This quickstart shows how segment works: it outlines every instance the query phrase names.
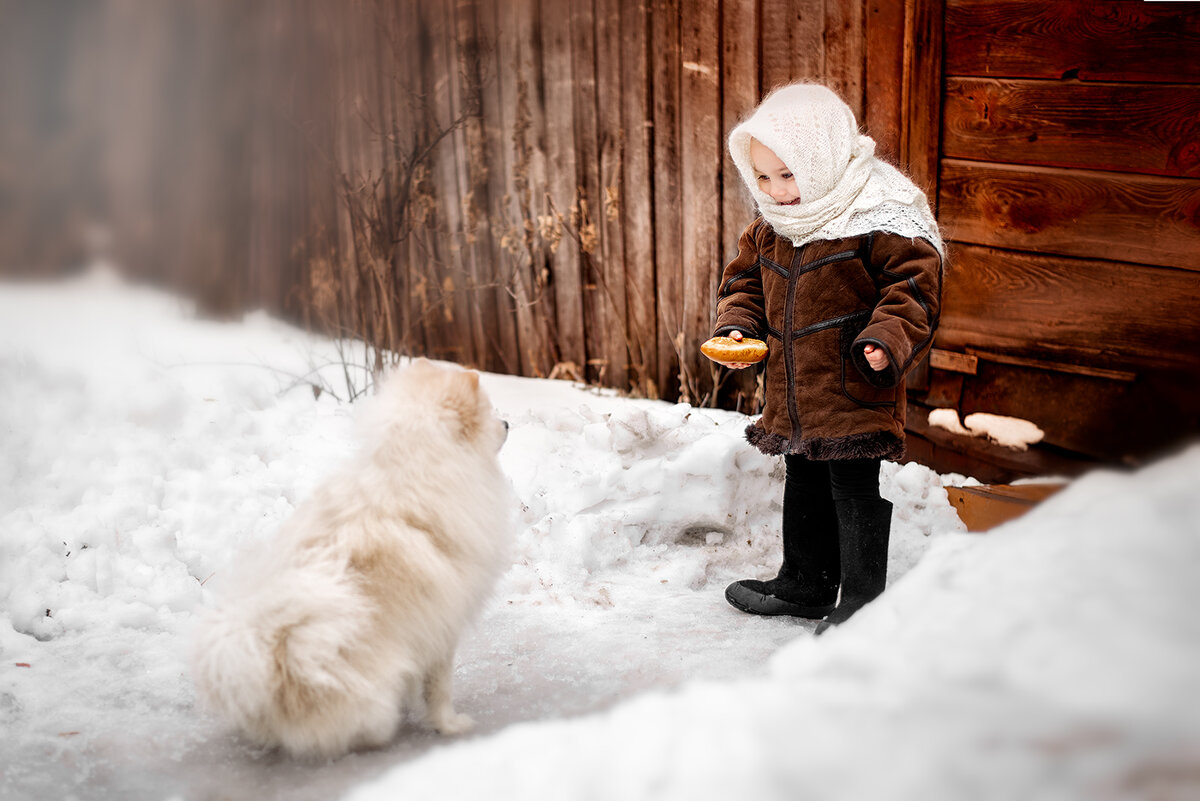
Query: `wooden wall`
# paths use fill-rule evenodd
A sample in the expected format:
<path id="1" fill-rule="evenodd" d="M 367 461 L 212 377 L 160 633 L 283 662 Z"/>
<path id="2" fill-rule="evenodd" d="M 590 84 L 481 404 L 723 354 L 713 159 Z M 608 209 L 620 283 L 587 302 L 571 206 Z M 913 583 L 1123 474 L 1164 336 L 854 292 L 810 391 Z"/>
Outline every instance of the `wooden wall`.
<path id="1" fill-rule="evenodd" d="M 717 277 L 753 211 L 724 150 L 724 134 L 772 87 L 796 80 L 824 81 L 840 92 L 887 156 L 927 189 L 951 244 L 943 322 L 930 365 L 915 377 L 917 407 L 948 406 L 1031 418 L 1046 430 L 1049 447 L 1106 459 L 1140 455 L 1200 428 L 1200 258 L 1200 3 L 1061 0 L 263 0 L 43 0 L 0 0 L 0 108 L 0 272 L 47 272 L 85 257 L 80 231 L 100 223 L 112 232 L 111 255 L 131 272 L 196 296 L 213 312 L 265 307 L 328 330 L 363 333 L 385 346 L 514 374 L 576 376 L 640 394 L 754 410 L 752 377 L 715 372 L 696 349 L 709 332 Z M 916 415 L 912 453 L 938 467 L 968 469 L 983 445 L 944 441 Z"/>
<path id="2" fill-rule="evenodd" d="M 1197 429 L 1200 364 L 1200 4 L 1010 0 L 946 0 L 944 11 L 944 60 L 937 201 L 940 223 L 953 244 L 927 402 L 1020 417 L 1038 422 L 1051 445 L 1106 459 L 1144 455 Z"/>

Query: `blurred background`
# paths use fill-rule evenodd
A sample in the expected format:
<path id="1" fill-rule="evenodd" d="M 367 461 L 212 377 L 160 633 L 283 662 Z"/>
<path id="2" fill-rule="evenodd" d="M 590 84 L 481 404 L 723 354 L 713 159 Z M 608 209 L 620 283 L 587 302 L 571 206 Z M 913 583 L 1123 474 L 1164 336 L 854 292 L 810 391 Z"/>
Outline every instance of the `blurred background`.
<path id="1" fill-rule="evenodd" d="M 384 353 L 429 355 L 496 372 L 581 379 L 638 395 L 757 412 L 756 376 L 718 371 L 697 351 L 710 329 L 717 279 L 754 211 L 724 150 L 724 134 L 772 87 L 799 80 L 823 82 L 842 94 L 883 154 L 925 187 L 951 245 L 942 325 L 932 354 L 910 382 L 910 459 L 990 480 L 1079 471 L 1097 463 L 1136 463 L 1197 434 L 1200 419 L 1200 3 L 998 0 L 0 0 L 0 276 L 12 281 L 67 276 L 97 262 L 195 299 L 204 313 L 220 317 L 262 308 L 317 331 L 368 339 Z M 929 410 L 947 408 L 1028 418 L 1045 431 L 1043 443 L 1022 453 L 927 424 Z"/>

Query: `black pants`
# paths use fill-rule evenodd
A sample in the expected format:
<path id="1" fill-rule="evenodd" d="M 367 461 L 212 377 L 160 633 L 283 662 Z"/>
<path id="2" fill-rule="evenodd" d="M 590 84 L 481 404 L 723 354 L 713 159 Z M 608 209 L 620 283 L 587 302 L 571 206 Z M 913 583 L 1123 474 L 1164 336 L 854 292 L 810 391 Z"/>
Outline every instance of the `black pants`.
<path id="1" fill-rule="evenodd" d="M 790 498 L 797 502 L 818 499 L 844 500 L 852 498 L 879 499 L 879 475 L 881 459 L 855 459 L 824 461 L 812 461 L 798 455 L 785 455 L 786 475 L 784 506 L 786 511 Z"/>
<path id="2" fill-rule="evenodd" d="M 801 456 L 787 455 L 785 459 L 786 471 L 782 521 L 783 561 L 780 576 L 796 580 L 803 579 L 808 586 L 832 588 L 835 595 L 840 575 L 840 534 L 836 502 L 851 499 L 879 500 L 879 473 L 881 460 L 877 458 L 828 461 L 811 461 Z"/>

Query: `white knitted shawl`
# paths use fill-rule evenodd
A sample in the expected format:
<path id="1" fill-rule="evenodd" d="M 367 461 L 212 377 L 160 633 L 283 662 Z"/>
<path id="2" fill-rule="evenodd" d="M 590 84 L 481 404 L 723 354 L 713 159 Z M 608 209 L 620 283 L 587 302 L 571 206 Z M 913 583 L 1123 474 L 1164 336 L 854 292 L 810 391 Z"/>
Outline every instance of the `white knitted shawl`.
<path id="1" fill-rule="evenodd" d="M 811 241 L 860 236 L 877 230 L 914 238 L 925 237 L 942 253 L 945 249 L 925 194 L 897 169 L 874 157 L 875 141 L 859 133 L 852 110 L 830 90 L 820 85 L 796 84 L 778 89 L 763 100 L 752 116 L 734 128 L 729 137 L 730 154 L 764 218 L 779 235 L 788 237 L 796 247 Z M 749 155 L 752 137 L 774 152 L 794 175 L 802 202 L 792 205 L 780 205 L 761 189 Z"/>

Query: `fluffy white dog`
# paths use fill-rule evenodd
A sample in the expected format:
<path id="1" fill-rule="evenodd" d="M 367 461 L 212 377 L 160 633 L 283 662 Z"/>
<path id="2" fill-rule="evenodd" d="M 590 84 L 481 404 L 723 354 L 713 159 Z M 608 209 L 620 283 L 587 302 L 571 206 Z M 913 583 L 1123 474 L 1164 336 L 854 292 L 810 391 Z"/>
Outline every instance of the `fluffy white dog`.
<path id="1" fill-rule="evenodd" d="M 419 360 L 387 379 L 364 412 L 364 446 L 356 459 L 317 489 L 283 525 L 271 545 L 236 573 L 217 607 L 199 624 L 194 651 L 194 676 L 202 699 L 260 745 L 280 746 L 294 756 L 336 757 L 352 749 L 379 746 L 392 740 L 407 707 L 423 708 L 425 721 L 443 735 L 469 730 L 472 720 L 454 710 L 451 698 L 452 661 L 460 634 L 477 613 L 507 563 L 512 495 L 496 456 L 506 436 L 506 425 L 496 417 L 475 373 Z"/>

